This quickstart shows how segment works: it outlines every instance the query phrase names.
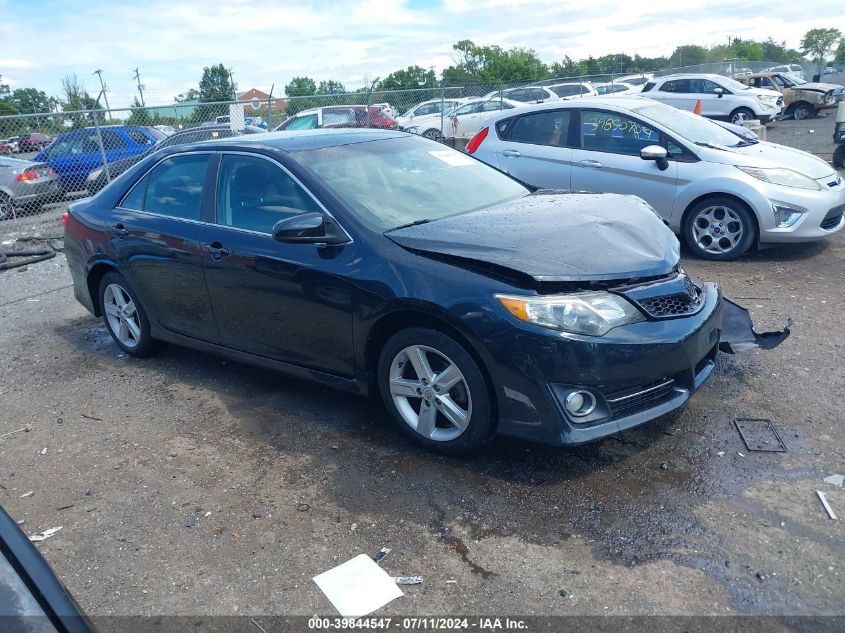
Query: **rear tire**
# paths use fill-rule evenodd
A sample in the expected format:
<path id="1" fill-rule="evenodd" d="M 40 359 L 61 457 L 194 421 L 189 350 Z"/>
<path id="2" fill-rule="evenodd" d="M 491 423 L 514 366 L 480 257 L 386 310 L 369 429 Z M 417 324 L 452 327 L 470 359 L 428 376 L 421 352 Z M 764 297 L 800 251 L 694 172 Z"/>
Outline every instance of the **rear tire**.
<path id="1" fill-rule="evenodd" d="M 741 118 L 745 120 L 752 120 L 758 117 L 756 115 L 750 108 L 741 107 L 731 112 L 729 120 L 732 124 L 739 125 L 741 120 Z"/>
<path id="2" fill-rule="evenodd" d="M 378 361 L 377 380 L 382 400 L 390 415 L 401 431 L 410 441 L 430 451 L 456 456 L 480 452 L 489 446 L 495 431 L 494 407 L 490 390 L 484 375 L 476 362 L 464 347 L 451 336 L 434 329 L 414 327 L 395 333 L 383 347 Z"/>
<path id="3" fill-rule="evenodd" d="M 726 197 L 715 196 L 702 200 L 690 209 L 685 218 L 683 226 L 683 235 L 689 248 L 700 258 L 721 261 L 735 259 L 745 253 L 757 240 L 757 228 L 755 220 L 751 212 L 745 205 L 734 199 Z"/>
<path id="4" fill-rule="evenodd" d="M 99 286 L 99 296 L 100 306 L 107 329 L 115 342 L 122 351 L 132 356 L 141 357 L 147 356 L 153 351 L 155 342 L 151 335 L 150 323 L 142 304 L 134 291 L 123 276 L 115 271 L 104 274 Z"/>
<path id="5" fill-rule="evenodd" d="M 425 131 L 422 135 L 426 138 L 439 142 L 443 142 L 443 136 L 441 132 L 435 129 L 430 129 Z"/>

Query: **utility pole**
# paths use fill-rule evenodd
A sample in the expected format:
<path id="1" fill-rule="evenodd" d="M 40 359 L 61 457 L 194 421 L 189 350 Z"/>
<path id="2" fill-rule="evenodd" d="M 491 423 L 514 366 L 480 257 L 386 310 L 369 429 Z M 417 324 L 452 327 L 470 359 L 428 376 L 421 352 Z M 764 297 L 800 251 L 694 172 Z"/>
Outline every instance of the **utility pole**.
<path id="1" fill-rule="evenodd" d="M 110 111 L 110 107 L 108 101 L 106 91 L 106 87 L 103 81 L 102 76 L 102 69 L 99 69 L 93 72 L 94 75 L 98 75 L 101 85 L 101 91 L 103 95 L 107 111 Z"/>
<path id="2" fill-rule="evenodd" d="M 140 95 L 141 103 L 142 107 L 145 107 L 145 103 L 143 93 L 143 86 L 140 82 L 140 75 L 139 70 L 136 66 L 135 70 L 135 74 L 134 78 L 136 79 L 137 83 L 138 90 Z"/>
<path id="3" fill-rule="evenodd" d="M 232 68 L 229 68 L 228 71 L 231 85 L 233 93 L 232 94 L 232 101 L 237 100 L 237 93 L 233 77 L 233 73 Z"/>

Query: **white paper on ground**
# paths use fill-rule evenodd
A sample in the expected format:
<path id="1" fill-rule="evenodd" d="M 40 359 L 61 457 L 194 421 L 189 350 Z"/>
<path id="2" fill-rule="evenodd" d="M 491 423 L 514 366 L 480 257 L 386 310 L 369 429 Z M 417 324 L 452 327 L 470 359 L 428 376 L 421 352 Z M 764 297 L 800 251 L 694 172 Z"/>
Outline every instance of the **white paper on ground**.
<path id="1" fill-rule="evenodd" d="M 364 617 L 393 600 L 404 595 L 389 575 L 367 555 L 362 554 L 342 564 L 313 578 L 315 582 L 343 617 Z"/>

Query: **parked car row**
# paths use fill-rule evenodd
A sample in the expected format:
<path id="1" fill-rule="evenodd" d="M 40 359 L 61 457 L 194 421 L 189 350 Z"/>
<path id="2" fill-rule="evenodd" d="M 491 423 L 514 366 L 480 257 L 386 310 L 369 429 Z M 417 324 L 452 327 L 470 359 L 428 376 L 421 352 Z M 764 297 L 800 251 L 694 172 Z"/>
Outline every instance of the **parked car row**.
<path id="1" fill-rule="evenodd" d="M 808 82 L 800 76 L 785 72 L 768 71 L 734 77 L 740 82 L 746 85 L 780 92 L 783 96 L 784 116 L 791 116 L 796 120 L 802 120 L 814 115 L 822 110 L 834 108 L 842 98 L 844 89 L 841 85 L 813 82 Z"/>
<path id="2" fill-rule="evenodd" d="M 38 151 L 51 143 L 53 139 L 49 136 L 41 133 L 29 133 L 20 136 L 16 136 L 5 139 L 0 139 L 0 155 L 9 155 L 17 153 L 24 153 Z"/>

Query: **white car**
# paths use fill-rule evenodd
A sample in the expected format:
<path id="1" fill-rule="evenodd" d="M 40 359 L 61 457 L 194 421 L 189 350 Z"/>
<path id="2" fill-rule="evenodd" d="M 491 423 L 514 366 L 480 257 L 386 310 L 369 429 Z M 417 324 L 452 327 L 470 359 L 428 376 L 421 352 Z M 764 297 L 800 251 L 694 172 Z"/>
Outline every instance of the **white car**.
<path id="1" fill-rule="evenodd" d="M 438 114 L 416 117 L 412 125 L 405 128 L 406 131 L 418 134 L 434 140 L 441 141 L 445 138 L 467 138 L 473 135 L 481 126 L 484 121 L 495 113 L 524 106 L 525 104 L 507 99 L 493 98 L 489 99 L 479 98 L 459 105 L 442 117 Z"/>
<path id="2" fill-rule="evenodd" d="M 556 94 L 561 100 L 565 100 L 579 97 L 590 96 L 595 96 L 598 94 L 590 83 L 582 82 L 566 82 L 548 86 L 548 88 Z"/>
<path id="3" fill-rule="evenodd" d="M 642 88 L 643 87 L 623 82 L 612 82 L 608 83 L 604 83 L 594 84 L 593 87 L 599 96 L 605 96 L 627 94 L 633 94 L 641 92 Z"/>
<path id="4" fill-rule="evenodd" d="M 613 82 L 621 82 L 630 84 L 636 86 L 642 86 L 646 83 L 654 78 L 654 74 L 644 73 L 634 74 L 622 76 L 615 78 Z"/>
<path id="5" fill-rule="evenodd" d="M 751 141 L 705 118 L 638 96 L 605 97 L 532 106 L 492 117 L 467 145 L 467 152 L 530 185 L 545 188 L 628 194 L 640 197 L 653 207 L 671 229 L 681 236 L 698 256 L 721 261 L 738 257 L 755 245 L 818 240 L 845 227 L 845 183 L 829 164 L 810 153 L 767 142 Z"/>
<path id="6" fill-rule="evenodd" d="M 802 79 L 805 79 L 803 68 L 800 64 L 789 64 L 787 65 L 781 65 L 770 68 L 765 72 L 773 72 L 790 73 L 798 76 Z"/>
<path id="7" fill-rule="evenodd" d="M 414 125 L 413 121 L 418 117 L 436 115 L 440 116 L 441 108 L 444 113 L 448 113 L 462 103 L 465 103 L 470 100 L 466 98 L 446 98 L 442 99 L 433 99 L 417 104 L 396 118 L 397 123 L 403 130 Z"/>
<path id="8" fill-rule="evenodd" d="M 641 95 L 667 104 L 682 110 L 692 111 L 696 106 L 697 100 L 701 100 L 701 116 L 723 119 L 735 124 L 745 120 L 758 119 L 764 124 L 781 113 L 783 106 L 783 97 L 778 91 L 749 87 L 733 79 L 714 74 L 676 74 L 656 78 L 644 85 Z"/>
<path id="9" fill-rule="evenodd" d="M 501 90 L 493 91 L 482 97 L 485 99 L 492 99 L 501 97 L 523 103 L 541 103 L 559 100 L 559 96 L 547 87 L 541 86 L 526 86 Z"/>

